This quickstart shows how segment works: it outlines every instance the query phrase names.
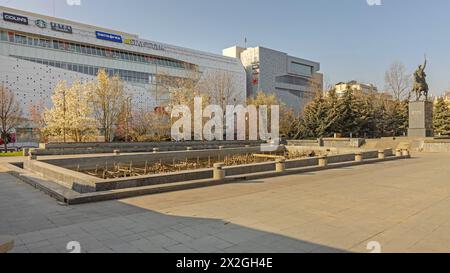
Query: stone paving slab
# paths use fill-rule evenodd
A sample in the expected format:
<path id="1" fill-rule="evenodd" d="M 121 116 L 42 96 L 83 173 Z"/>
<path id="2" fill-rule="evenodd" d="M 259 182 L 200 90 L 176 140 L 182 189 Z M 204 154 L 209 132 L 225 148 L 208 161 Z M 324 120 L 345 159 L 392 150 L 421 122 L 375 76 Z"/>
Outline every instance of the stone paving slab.
<path id="1" fill-rule="evenodd" d="M 215 187 L 74 206 L 61 205 L 38 190 L 5 173 L 0 173 L 0 232 L 15 237 L 15 246 L 11 253 L 59 252 L 67 254 L 66 245 L 72 241 L 80 241 L 82 253 L 143 252 L 147 253 L 186 252 L 243 253 L 312 252 L 324 253 L 349 252 L 368 252 L 366 246 L 369 241 L 379 241 L 384 252 L 450 252 L 450 210 L 450 182 L 450 156 L 446 154 L 420 154 L 413 159 L 333 170 L 224 185 Z"/>
<path id="2" fill-rule="evenodd" d="M 0 236 L 0 253 L 6 253 L 10 251 L 14 248 L 14 238 L 10 236 Z"/>

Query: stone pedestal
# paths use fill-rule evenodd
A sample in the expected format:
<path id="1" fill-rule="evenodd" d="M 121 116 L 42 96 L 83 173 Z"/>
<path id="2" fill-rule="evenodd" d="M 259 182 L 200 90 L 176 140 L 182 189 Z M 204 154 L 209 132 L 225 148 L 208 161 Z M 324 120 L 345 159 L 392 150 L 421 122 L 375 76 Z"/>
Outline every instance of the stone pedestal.
<path id="1" fill-rule="evenodd" d="M 410 102 L 409 107 L 409 122 L 408 137 L 434 137 L 433 122 L 433 103 L 428 101 L 418 101 L 416 102 Z"/>

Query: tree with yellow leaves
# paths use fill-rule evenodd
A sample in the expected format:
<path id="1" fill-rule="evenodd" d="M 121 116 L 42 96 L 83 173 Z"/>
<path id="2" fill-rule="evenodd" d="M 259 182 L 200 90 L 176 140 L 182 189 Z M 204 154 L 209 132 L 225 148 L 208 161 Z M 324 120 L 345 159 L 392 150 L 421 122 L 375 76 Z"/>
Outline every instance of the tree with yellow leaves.
<path id="1" fill-rule="evenodd" d="M 94 111 L 94 115 L 104 136 L 105 142 L 111 142 L 113 138 L 113 132 L 114 126 L 118 124 L 119 117 L 124 104 L 126 101 L 126 96 L 123 83 L 119 76 L 109 76 L 103 69 L 98 72 L 96 81 L 90 84 L 90 97 Z"/>
<path id="2" fill-rule="evenodd" d="M 53 107 L 44 111 L 44 122 L 45 124 L 44 133 L 50 136 L 61 137 L 65 143 L 69 137 L 76 142 L 83 142 L 96 135 L 96 130 L 95 121 L 92 117 L 92 110 L 89 104 L 89 88 L 88 84 L 77 81 L 69 86 L 66 82 L 62 81 L 57 84 L 52 97 Z"/>

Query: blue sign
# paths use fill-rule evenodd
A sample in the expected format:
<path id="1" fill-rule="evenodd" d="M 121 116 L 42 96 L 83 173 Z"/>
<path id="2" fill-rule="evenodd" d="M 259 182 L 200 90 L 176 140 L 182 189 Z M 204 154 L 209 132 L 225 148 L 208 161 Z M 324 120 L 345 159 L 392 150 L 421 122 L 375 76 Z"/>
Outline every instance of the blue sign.
<path id="1" fill-rule="evenodd" d="M 97 39 L 99 39 L 114 42 L 119 43 L 123 43 L 122 36 L 114 34 L 107 33 L 99 31 L 96 31 L 96 35 Z"/>

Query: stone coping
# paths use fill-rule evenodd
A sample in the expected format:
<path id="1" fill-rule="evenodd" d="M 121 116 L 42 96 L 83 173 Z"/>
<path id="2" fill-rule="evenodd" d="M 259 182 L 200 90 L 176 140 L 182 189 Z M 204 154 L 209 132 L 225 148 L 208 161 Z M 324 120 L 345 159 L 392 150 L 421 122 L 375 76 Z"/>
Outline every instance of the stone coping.
<path id="1" fill-rule="evenodd" d="M 82 193 L 96 192 L 120 189 L 136 187 L 174 183 L 182 181 L 191 181 L 201 179 L 210 179 L 213 175 L 212 168 L 197 169 L 170 173 L 143 175 L 142 176 L 110 179 L 102 179 L 82 173 L 54 165 L 52 165 L 53 161 L 43 161 L 29 160 L 24 162 L 24 168 L 40 175 L 44 178 L 51 180 L 77 192 Z M 239 175 L 269 171 L 274 168 L 276 162 L 265 162 L 261 163 L 254 163 L 250 164 L 226 167 L 225 170 L 232 175 Z M 306 158 L 287 160 L 286 163 L 287 168 L 304 167 L 314 165 L 318 162 L 317 158 Z M 351 151 L 350 153 L 340 154 L 329 156 L 329 162 L 334 163 L 350 161 L 354 160 L 356 151 Z M 364 159 L 374 158 L 378 157 L 378 150 L 372 151 L 363 151 Z M 224 152 L 224 149 L 219 152 Z"/>

